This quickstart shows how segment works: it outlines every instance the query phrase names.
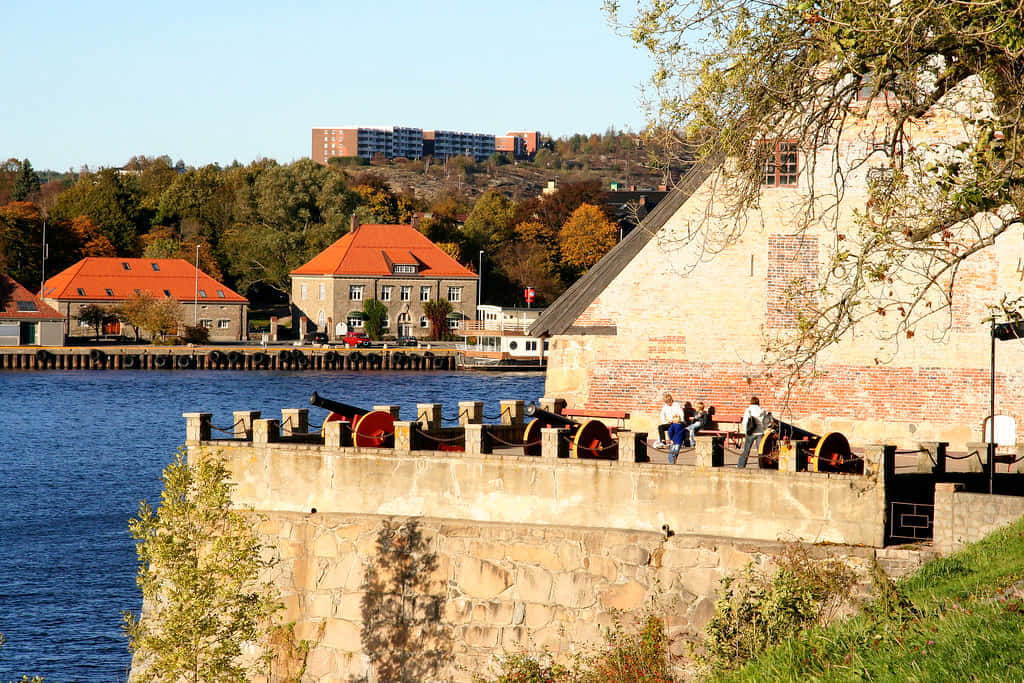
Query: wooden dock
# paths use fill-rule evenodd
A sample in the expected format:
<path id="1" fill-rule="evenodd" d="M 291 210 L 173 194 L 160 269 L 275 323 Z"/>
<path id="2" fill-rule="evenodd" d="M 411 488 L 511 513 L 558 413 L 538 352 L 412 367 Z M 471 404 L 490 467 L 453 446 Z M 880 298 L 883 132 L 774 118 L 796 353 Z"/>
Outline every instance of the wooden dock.
<path id="1" fill-rule="evenodd" d="M 285 347 L 265 349 L 258 347 L 200 347 L 118 346 L 114 347 L 57 347 L 35 348 L 16 347 L 0 348 L 0 370 L 193 370 L 274 370 L 278 371 L 329 370 L 413 370 L 454 370 L 457 366 L 457 352 L 451 349 L 411 350 L 396 348 L 366 349 L 298 348 Z"/>

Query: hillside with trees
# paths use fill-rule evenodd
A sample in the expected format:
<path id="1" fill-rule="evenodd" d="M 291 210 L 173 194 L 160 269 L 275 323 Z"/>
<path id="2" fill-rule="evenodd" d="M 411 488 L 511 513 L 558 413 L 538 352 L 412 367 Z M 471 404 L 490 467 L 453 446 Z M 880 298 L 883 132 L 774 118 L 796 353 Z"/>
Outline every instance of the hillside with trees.
<path id="1" fill-rule="evenodd" d="M 539 306 L 551 301 L 618 241 L 617 229 L 602 205 L 602 195 L 613 182 L 651 188 L 662 183 L 662 175 L 647 166 L 643 147 L 634 134 L 612 132 L 547 141 L 532 160 L 513 161 L 498 153 L 482 163 L 463 157 L 366 163 L 360 160 L 337 159 L 325 167 L 305 158 L 285 165 L 265 158 L 243 165 L 191 167 L 166 157 L 133 156 L 123 167 L 62 173 L 36 170 L 28 159 L 9 159 L 0 166 L 0 269 L 35 292 L 44 275 L 51 276 L 87 256 L 111 256 L 195 259 L 198 250 L 199 268 L 261 305 L 287 302 L 290 286 L 289 273 L 346 233 L 354 216 L 361 223 L 412 223 L 474 273 L 482 264 L 485 302 L 505 305 L 522 304 L 522 287 L 535 287 Z M 42 249 L 44 228 L 49 252 L 43 270 Z"/>

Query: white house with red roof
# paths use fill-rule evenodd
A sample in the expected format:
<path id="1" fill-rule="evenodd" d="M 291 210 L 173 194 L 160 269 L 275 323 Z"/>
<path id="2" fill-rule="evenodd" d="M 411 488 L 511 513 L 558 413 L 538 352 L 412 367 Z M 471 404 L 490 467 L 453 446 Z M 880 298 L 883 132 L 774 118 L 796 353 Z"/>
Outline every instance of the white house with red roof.
<path id="1" fill-rule="evenodd" d="M 461 319 L 475 317 L 478 276 L 459 263 L 411 225 L 390 225 L 368 224 L 355 226 L 352 230 L 304 265 L 291 272 L 293 319 L 304 317 L 320 331 L 326 332 L 333 338 L 364 326 L 362 311 L 365 300 L 376 298 L 388 307 L 388 328 L 393 335 L 425 336 L 429 329 L 429 322 L 423 310 L 423 303 L 436 299 L 446 299 L 452 303 L 454 325 Z"/>
<path id="2" fill-rule="evenodd" d="M 197 324 L 208 328 L 211 341 L 239 341 L 245 338 L 247 330 L 248 300 L 225 286 L 183 259 L 88 257 L 46 280 L 39 295 L 66 318 L 66 333 L 68 337 L 92 335 L 92 328 L 78 321 L 77 314 L 84 307 L 91 304 L 112 308 L 136 295 L 146 292 L 158 299 L 171 298 L 181 303 L 183 308 L 183 325 Z M 121 324 L 114 322 L 104 329 L 104 334 L 121 334 Z"/>
<path id="3" fill-rule="evenodd" d="M 61 346 L 64 340 L 64 316 L 7 275 L 0 273 L 0 346 L 38 345 L 43 346 Z"/>

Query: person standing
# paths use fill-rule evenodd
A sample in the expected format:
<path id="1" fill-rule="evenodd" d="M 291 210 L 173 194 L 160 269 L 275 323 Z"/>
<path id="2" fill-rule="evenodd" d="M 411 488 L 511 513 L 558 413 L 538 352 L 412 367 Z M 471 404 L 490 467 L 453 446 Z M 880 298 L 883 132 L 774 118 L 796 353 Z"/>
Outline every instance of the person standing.
<path id="1" fill-rule="evenodd" d="M 669 440 L 668 431 L 671 424 L 684 422 L 684 417 L 683 408 L 679 403 L 674 401 L 672 395 L 668 392 L 663 393 L 663 405 L 660 412 L 658 429 L 659 439 L 654 445 L 655 448 L 663 448 Z"/>
<path id="2" fill-rule="evenodd" d="M 758 397 L 752 396 L 749 404 L 745 411 L 741 424 L 741 428 L 746 435 L 742 451 L 736 466 L 741 469 L 746 467 L 749 452 L 754 443 L 759 442 L 763 435 L 765 428 L 765 411 L 760 407 Z"/>

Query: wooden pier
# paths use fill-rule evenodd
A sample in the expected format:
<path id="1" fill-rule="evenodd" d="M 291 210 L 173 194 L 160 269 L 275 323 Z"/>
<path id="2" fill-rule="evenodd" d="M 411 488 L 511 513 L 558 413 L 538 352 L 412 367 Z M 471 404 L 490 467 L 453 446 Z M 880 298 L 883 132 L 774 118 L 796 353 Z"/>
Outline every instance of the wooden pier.
<path id="1" fill-rule="evenodd" d="M 450 349 L 420 350 L 405 350 L 397 348 L 367 349 L 295 348 L 286 347 L 265 349 L 256 347 L 124 347 L 68 347 L 28 348 L 20 347 L 0 348 L 0 370 L 110 370 L 269 370 L 282 371 L 325 370 L 414 370 L 454 370 L 457 366 L 457 352 Z"/>

